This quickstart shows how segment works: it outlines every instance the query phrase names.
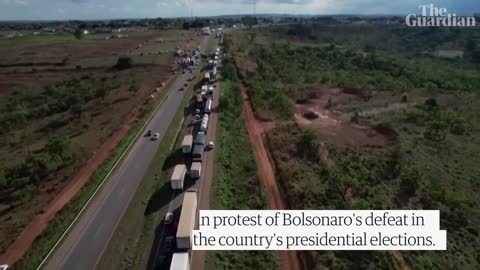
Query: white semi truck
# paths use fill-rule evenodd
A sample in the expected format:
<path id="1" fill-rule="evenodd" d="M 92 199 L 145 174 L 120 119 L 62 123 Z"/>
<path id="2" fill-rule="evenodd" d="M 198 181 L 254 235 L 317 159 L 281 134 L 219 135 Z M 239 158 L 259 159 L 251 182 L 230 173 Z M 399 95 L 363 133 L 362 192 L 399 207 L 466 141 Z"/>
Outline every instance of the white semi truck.
<path id="1" fill-rule="evenodd" d="M 189 255 L 187 252 L 184 252 L 180 253 L 174 253 L 172 257 L 172 260 L 170 266 L 170 270 L 190 270 L 190 260 Z"/>
<path id="2" fill-rule="evenodd" d="M 186 250 L 191 249 L 191 237 L 195 224 L 196 215 L 197 209 L 197 191 L 192 189 L 186 191 L 183 200 L 182 208 L 180 216 L 179 224 L 176 235 L 176 242 L 178 250 Z"/>
<path id="3" fill-rule="evenodd" d="M 183 164 L 178 164 L 180 165 L 176 165 L 172 174 L 171 179 L 171 186 L 173 190 L 183 190 L 184 186 L 184 180 L 187 170 L 185 165 Z"/>

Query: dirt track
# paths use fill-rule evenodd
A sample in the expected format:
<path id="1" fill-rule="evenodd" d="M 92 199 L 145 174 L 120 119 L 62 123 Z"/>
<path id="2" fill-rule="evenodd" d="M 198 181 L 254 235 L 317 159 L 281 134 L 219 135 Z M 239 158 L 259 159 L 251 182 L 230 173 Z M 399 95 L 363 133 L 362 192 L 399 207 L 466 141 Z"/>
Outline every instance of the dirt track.
<path id="1" fill-rule="evenodd" d="M 260 180 L 267 190 L 269 203 L 270 208 L 281 210 L 286 209 L 285 205 L 275 178 L 275 171 L 270 159 L 265 145 L 262 138 L 263 134 L 261 127 L 254 115 L 248 95 L 245 86 L 241 85 L 244 110 L 244 116 L 250 140 L 254 147 L 254 151 L 257 167 L 257 173 Z M 282 251 L 280 252 L 283 270 L 298 270 L 302 268 L 296 251 Z"/>

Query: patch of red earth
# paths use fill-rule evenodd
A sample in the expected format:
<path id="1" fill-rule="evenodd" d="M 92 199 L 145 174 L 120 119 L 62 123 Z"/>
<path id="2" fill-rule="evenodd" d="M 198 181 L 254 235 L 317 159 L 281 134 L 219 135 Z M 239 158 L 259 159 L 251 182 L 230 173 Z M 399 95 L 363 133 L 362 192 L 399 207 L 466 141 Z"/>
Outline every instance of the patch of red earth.
<path id="1" fill-rule="evenodd" d="M 265 187 L 268 193 L 269 205 L 271 209 L 277 209 L 282 210 L 287 208 L 281 194 L 275 175 L 275 171 L 273 163 L 270 159 L 268 151 L 263 140 L 263 134 L 264 128 L 272 125 L 268 122 L 261 122 L 256 119 L 245 86 L 241 85 L 244 109 L 244 116 L 250 140 L 253 146 L 257 167 L 257 173 L 261 182 Z M 282 269 L 287 270 L 297 270 L 301 269 L 301 264 L 298 255 L 296 251 L 281 251 L 280 255 L 282 263 Z"/>
<path id="2" fill-rule="evenodd" d="M 33 219 L 23 230 L 19 236 L 1 257 L 0 262 L 12 265 L 20 259 L 28 250 L 33 242 L 47 226 L 48 224 L 55 216 L 79 191 L 88 181 L 97 168 L 109 157 L 111 153 L 120 142 L 127 134 L 137 120 L 137 115 L 133 115 L 127 123 L 110 138 L 107 143 L 102 146 L 88 162 L 79 173 L 63 191 L 62 191 L 58 197 L 54 199 L 42 213 L 33 218 Z"/>
<path id="3" fill-rule="evenodd" d="M 386 145 L 395 140 L 394 132 L 383 128 L 372 127 L 366 124 L 356 123 L 352 122 L 350 115 L 333 110 L 329 108 L 329 103 L 338 104 L 347 103 L 354 99 L 365 97 L 366 93 L 362 90 L 338 88 L 321 88 L 310 93 L 309 98 L 299 103 L 295 104 L 294 119 L 299 126 L 312 128 L 318 130 L 322 141 L 342 145 L 360 145 L 381 146 Z"/>

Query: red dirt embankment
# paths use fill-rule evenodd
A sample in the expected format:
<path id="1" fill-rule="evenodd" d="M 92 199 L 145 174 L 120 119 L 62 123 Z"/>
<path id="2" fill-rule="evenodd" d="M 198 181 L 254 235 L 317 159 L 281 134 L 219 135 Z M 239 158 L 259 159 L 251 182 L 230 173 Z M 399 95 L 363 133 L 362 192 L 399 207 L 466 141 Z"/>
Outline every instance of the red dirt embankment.
<path id="1" fill-rule="evenodd" d="M 101 147 L 80 171 L 79 173 L 71 182 L 60 194 L 57 198 L 54 199 L 42 213 L 33 218 L 33 219 L 23 230 L 19 236 L 1 257 L 0 261 L 9 265 L 12 265 L 20 259 L 28 250 L 33 242 L 42 232 L 46 228 L 48 224 L 55 216 L 80 190 L 88 181 L 97 168 L 109 157 L 111 153 L 120 142 L 127 134 L 138 117 L 134 116 L 108 140 L 108 142 Z"/>
<path id="2" fill-rule="evenodd" d="M 266 188 L 268 193 L 269 206 L 273 209 L 281 210 L 286 209 L 285 205 L 275 178 L 275 171 L 262 138 L 263 134 L 261 127 L 254 115 L 245 86 L 241 85 L 244 109 L 244 115 L 250 140 L 254 147 L 254 151 L 257 167 L 257 173 L 260 180 Z M 281 251 L 282 269 L 287 270 L 298 270 L 302 268 L 296 251 Z"/>

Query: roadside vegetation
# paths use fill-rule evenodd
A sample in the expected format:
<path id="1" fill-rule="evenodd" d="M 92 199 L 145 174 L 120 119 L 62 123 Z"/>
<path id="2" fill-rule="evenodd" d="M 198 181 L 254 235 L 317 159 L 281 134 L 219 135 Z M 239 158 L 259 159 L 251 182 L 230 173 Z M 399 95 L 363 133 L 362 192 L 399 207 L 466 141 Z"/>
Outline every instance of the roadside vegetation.
<path id="1" fill-rule="evenodd" d="M 91 178 L 73 199 L 58 215 L 36 241 L 24 260 L 18 263 L 25 269 L 36 266 L 66 228 L 132 139 L 145 117 L 166 93 L 161 85 L 168 82 L 170 65 L 173 61 L 173 52 L 166 51 L 186 43 L 185 32 L 150 32 L 132 33 L 130 37 L 123 40 L 107 40 L 92 36 L 86 37 L 80 41 L 62 39 L 54 35 L 50 38 L 41 36 L 15 40 L 16 52 L 0 41 L 0 57 L 5 60 L 0 67 L 0 144 L 0 238 L 0 253 L 4 253 L 26 225 L 37 215 L 46 213 L 49 205 L 76 177 L 88 161 L 95 163 L 89 173 L 95 172 Z M 100 160 L 92 159 L 101 149 L 116 147 L 109 158 Z M 125 52 L 125 58 L 118 53 L 105 54 L 112 51 Z M 119 62 L 123 65 L 121 70 L 112 68 Z M 143 54 L 149 58 L 148 62 L 143 59 Z M 163 38 L 161 42 L 156 40 L 157 36 Z M 137 49 L 139 43 L 146 44 Z"/>
<path id="2" fill-rule="evenodd" d="M 215 170 L 211 195 L 211 209 L 239 210 L 252 209 L 267 209 L 266 195 L 256 175 L 256 166 L 253 152 L 242 115 L 243 108 L 239 82 L 236 77 L 235 68 L 232 62 L 227 59 L 222 62 L 222 77 L 220 95 L 220 109 L 218 135 L 219 140 L 216 147 Z M 279 258 L 277 253 L 260 251 L 219 251 L 207 253 L 206 269 L 279 269 Z"/>
<path id="3" fill-rule="evenodd" d="M 480 74 L 478 70 L 477 48 L 478 33 L 470 30 L 436 29 L 405 29 L 401 27 L 361 25 L 349 26 L 332 26 L 301 24 L 233 33 L 228 40 L 234 49 L 235 61 L 243 80 L 249 85 L 249 92 L 257 118 L 272 122 L 273 127 L 266 134 L 266 141 L 275 164 L 285 199 L 291 209 L 441 209 L 441 228 L 448 230 L 448 250 L 440 252 L 400 252 L 411 269 L 475 269 L 480 263 L 477 248 L 480 244 L 478 225 L 480 218 L 478 199 L 479 185 L 476 179 L 480 172 L 476 165 L 480 160 L 480 123 L 479 104 Z M 307 269 L 385 269 L 402 268 L 390 252 L 350 252 L 312 251 L 300 253 Z M 444 49 L 464 51 L 463 57 L 446 58 L 435 53 Z"/>

